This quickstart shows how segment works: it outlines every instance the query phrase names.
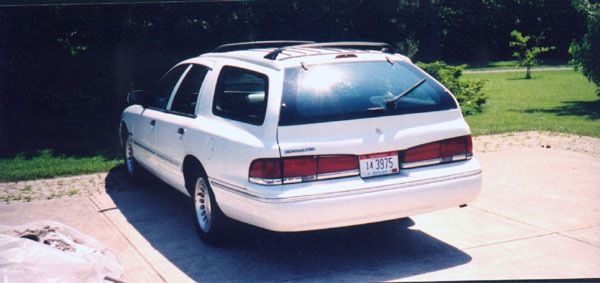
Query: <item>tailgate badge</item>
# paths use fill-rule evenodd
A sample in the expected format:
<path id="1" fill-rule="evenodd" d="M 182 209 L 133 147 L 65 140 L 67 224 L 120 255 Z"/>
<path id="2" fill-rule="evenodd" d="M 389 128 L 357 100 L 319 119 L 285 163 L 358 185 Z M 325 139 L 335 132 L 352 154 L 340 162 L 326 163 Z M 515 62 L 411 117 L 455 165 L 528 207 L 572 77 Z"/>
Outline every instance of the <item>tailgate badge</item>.
<path id="1" fill-rule="evenodd" d="M 299 148 L 293 149 L 295 148 L 284 150 L 285 155 L 286 154 L 297 153 L 301 153 L 313 151 L 316 151 L 316 148 L 314 147 L 308 147 L 306 148 Z"/>
<path id="2" fill-rule="evenodd" d="M 382 135 L 383 134 L 383 130 L 379 128 L 375 128 L 375 133 L 378 133 L 376 134 Z"/>

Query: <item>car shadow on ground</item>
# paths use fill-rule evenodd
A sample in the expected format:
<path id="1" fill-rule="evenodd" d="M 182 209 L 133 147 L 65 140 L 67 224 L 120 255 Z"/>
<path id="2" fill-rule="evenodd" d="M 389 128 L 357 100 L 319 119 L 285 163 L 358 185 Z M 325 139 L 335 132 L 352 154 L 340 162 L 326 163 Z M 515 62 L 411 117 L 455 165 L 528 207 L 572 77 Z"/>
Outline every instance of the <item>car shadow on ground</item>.
<path id="1" fill-rule="evenodd" d="M 448 268 L 468 263 L 472 258 L 460 250 L 421 231 L 408 228 L 415 223 L 409 218 L 388 222 L 336 229 L 296 233 L 280 233 L 268 231 L 239 223 L 233 230 L 234 236 L 224 245 L 216 247 L 206 245 L 198 238 L 194 226 L 193 211 L 190 198 L 152 177 L 136 184 L 127 180 L 123 167 L 117 167 L 109 172 L 106 178 L 106 190 L 123 215 L 151 245 L 191 278 L 198 281 L 242 280 L 247 281 L 277 281 L 293 279 L 312 280 L 338 279 L 376 281 L 397 279 Z"/>

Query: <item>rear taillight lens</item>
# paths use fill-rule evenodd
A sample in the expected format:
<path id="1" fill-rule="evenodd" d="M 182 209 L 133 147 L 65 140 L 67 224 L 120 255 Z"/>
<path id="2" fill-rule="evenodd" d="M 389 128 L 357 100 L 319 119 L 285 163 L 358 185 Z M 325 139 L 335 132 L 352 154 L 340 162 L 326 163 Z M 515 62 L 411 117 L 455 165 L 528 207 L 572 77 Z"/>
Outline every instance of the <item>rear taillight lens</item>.
<path id="1" fill-rule="evenodd" d="M 472 151 L 473 147 L 472 142 L 472 138 L 469 134 L 468 136 L 466 136 L 467 149 L 466 149 L 468 157 L 471 157 L 472 155 Z"/>
<path id="2" fill-rule="evenodd" d="M 404 155 L 404 159 L 403 161 L 408 163 L 421 161 L 434 159 L 439 157 L 440 151 L 440 144 L 441 143 L 437 142 L 426 144 L 411 148 L 405 151 Z"/>
<path id="3" fill-rule="evenodd" d="M 343 177 L 354 176 L 359 175 L 359 165 L 358 156 L 352 155 L 332 155 L 328 156 L 319 156 L 318 160 L 317 177 L 319 180 L 336 178 Z"/>
<path id="4" fill-rule="evenodd" d="M 308 156 L 304 157 L 283 158 L 283 183 L 295 183 L 305 181 L 315 180 L 317 171 L 317 158 L 314 156 Z"/>
<path id="5" fill-rule="evenodd" d="M 403 160 L 401 166 L 403 168 L 411 168 L 428 165 L 437 164 L 444 162 L 456 161 L 461 160 L 470 159 L 472 155 L 472 140 L 470 135 L 435 142 L 422 145 L 407 149 L 404 153 Z"/>
<path id="6" fill-rule="evenodd" d="M 446 158 L 451 157 L 454 159 L 461 159 L 470 158 L 472 155 L 472 139 L 470 135 L 469 136 L 465 136 L 442 141 L 441 146 L 441 150 L 440 154 L 442 158 Z"/>
<path id="7" fill-rule="evenodd" d="M 281 184 L 282 180 L 281 164 L 281 160 L 277 158 L 269 158 L 267 159 L 260 159 L 254 160 L 251 164 L 249 172 L 249 180 L 252 182 L 262 184 Z"/>
<path id="8" fill-rule="evenodd" d="M 318 159 L 318 173 L 321 174 L 358 170 L 359 166 L 358 157 L 353 155 L 333 155 L 331 156 L 320 156 Z"/>
<path id="9" fill-rule="evenodd" d="M 343 177 L 354 176 L 359 174 L 358 157 L 353 155 L 323 155 L 321 156 L 306 156 L 277 159 L 258 159 L 252 162 L 249 172 L 249 181 L 255 183 L 272 185 L 286 183 L 284 184 L 302 182 Z"/>

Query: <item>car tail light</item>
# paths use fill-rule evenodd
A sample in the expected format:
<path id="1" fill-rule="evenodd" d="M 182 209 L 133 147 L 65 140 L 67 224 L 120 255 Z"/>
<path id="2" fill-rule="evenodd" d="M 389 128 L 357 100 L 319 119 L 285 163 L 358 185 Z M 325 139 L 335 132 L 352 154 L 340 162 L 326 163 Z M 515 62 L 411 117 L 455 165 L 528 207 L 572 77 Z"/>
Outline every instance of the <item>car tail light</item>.
<path id="1" fill-rule="evenodd" d="M 444 162 L 448 162 L 469 159 L 472 157 L 472 140 L 470 135 L 439 141 L 418 146 L 405 150 L 401 167 L 404 168 L 411 168 L 428 165 L 438 164 Z"/>
<path id="2" fill-rule="evenodd" d="M 440 144 L 441 143 L 437 142 L 426 144 L 411 148 L 405 151 L 403 161 L 407 163 L 417 162 L 439 158 L 440 152 Z"/>
<path id="3" fill-rule="evenodd" d="M 472 157 L 472 150 L 473 146 L 472 143 L 472 139 L 471 135 L 467 135 L 469 136 L 466 136 L 467 149 L 466 150 L 468 157 Z"/>
<path id="4" fill-rule="evenodd" d="M 273 185 L 282 183 L 281 160 L 278 158 L 269 158 L 267 159 L 258 159 L 253 161 L 250 166 L 249 175 L 249 180 L 252 182 L 262 184 L 268 184 Z"/>
<path id="5" fill-rule="evenodd" d="M 354 155 L 322 155 L 320 156 L 306 156 L 285 158 L 261 159 L 254 160 L 250 166 L 249 175 L 250 182 L 270 185 L 295 183 L 319 180 L 359 175 L 358 157 Z"/>
<path id="6" fill-rule="evenodd" d="M 317 161 L 315 156 L 302 156 L 304 157 L 283 158 L 283 183 L 294 183 L 298 182 L 315 180 L 317 172 Z"/>
<path id="7" fill-rule="evenodd" d="M 321 174 L 358 170 L 359 166 L 358 157 L 354 155 L 333 155 L 331 156 L 320 156 L 318 159 L 318 173 Z"/>
<path id="8" fill-rule="evenodd" d="M 460 137 L 451 139 L 441 142 L 440 155 L 441 158 L 445 158 L 457 156 L 457 155 L 464 156 L 467 152 L 468 145 L 467 144 L 467 136 Z"/>

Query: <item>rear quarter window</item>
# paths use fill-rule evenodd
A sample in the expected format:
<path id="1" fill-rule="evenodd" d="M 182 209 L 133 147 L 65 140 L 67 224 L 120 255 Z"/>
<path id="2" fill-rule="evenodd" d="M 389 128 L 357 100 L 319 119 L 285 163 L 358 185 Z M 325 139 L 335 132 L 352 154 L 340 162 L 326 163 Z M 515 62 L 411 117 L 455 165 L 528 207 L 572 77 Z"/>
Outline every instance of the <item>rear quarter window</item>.
<path id="1" fill-rule="evenodd" d="M 264 121 L 266 109 L 268 92 L 268 77 L 263 74 L 248 70 L 230 66 L 224 66 L 221 71 L 218 78 L 215 93 L 213 105 L 213 114 L 231 119 L 256 125 L 261 125 Z"/>
<path id="2" fill-rule="evenodd" d="M 410 63 L 402 62 L 395 62 L 391 64 L 385 60 L 375 62 L 362 62 L 340 63 L 311 66 L 306 70 L 302 68 L 290 68 L 286 70 L 280 118 L 280 126 L 355 119 L 445 110 L 456 109 L 457 105 L 449 93 L 438 83 L 429 78 L 425 73 Z M 397 100 L 396 107 L 382 111 L 372 111 L 378 108 L 385 108 L 385 101 L 393 99 L 424 78 L 425 82 L 406 95 Z"/>

